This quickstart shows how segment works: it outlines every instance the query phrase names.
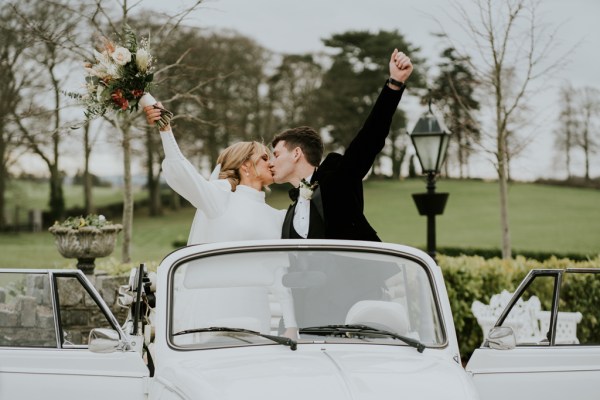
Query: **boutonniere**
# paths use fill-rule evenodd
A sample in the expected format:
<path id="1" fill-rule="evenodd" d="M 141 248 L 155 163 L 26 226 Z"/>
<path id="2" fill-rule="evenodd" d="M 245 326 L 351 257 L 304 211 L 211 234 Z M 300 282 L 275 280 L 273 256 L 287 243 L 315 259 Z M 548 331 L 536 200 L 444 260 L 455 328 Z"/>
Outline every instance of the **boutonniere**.
<path id="1" fill-rule="evenodd" d="M 314 192 L 317 189 L 318 185 L 318 181 L 316 181 L 312 184 L 307 181 L 306 179 L 302 179 L 300 183 L 299 190 L 299 192 L 300 196 L 307 200 L 311 200 Z"/>

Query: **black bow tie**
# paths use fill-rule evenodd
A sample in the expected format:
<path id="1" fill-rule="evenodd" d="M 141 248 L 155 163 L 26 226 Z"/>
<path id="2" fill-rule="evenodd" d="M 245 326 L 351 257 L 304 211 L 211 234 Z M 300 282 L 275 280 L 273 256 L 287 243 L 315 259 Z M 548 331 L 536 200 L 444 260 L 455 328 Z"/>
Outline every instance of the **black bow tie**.
<path id="1" fill-rule="evenodd" d="M 294 202 L 298 199 L 300 190 L 299 187 L 293 187 L 295 188 L 291 188 L 288 193 L 291 200 Z"/>

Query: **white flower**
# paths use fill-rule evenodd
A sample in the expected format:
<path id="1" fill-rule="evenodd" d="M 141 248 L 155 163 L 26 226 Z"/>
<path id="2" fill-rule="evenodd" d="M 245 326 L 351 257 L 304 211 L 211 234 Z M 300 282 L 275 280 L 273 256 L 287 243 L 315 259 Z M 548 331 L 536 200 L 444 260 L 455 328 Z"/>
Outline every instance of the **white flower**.
<path id="1" fill-rule="evenodd" d="M 302 186 L 300 188 L 300 196 L 307 200 L 311 200 L 312 198 L 313 192 L 310 188 Z"/>
<path id="2" fill-rule="evenodd" d="M 143 48 L 139 48 L 136 53 L 136 64 L 140 72 L 145 72 L 147 71 L 150 59 L 150 55 L 148 51 L 147 50 Z"/>
<path id="3" fill-rule="evenodd" d="M 131 54 L 129 50 L 123 47 L 117 47 L 113 53 L 111 55 L 113 59 L 117 64 L 122 66 L 125 65 L 131 61 Z"/>
<path id="4" fill-rule="evenodd" d="M 104 215 L 99 215 L 98 218 L 99 222 L 103 223 L 104 221 L 105 223 L 106 219 Z"/>
<path id="5" fill-rule="evenodd" d="M 121 74 L 119 66 L 115 64 L 109 64 L 111 65 L 107 66 L 106 71 L 107 75 L 112 79 L 117 79 L 121 77 Z"/>
<path id="6" fill-rule="evenodd" d="M 302 179 L 302 180 L 299 187 L 299 195 L 305 199 L 307 200 L 311 200 L 314 192 L 318 186 L 318 182 L 311 184 L 304 179 Z"/>

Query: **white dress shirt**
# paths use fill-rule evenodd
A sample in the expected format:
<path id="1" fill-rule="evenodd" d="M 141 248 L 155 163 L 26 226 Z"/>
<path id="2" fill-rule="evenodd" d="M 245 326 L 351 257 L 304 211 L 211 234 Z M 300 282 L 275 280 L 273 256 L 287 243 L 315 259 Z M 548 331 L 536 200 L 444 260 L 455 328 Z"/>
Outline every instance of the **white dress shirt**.
<path id="1" fill-rule="evenodd" d="M 299 195 L 295 209 L 293 221 L 293 226 L 296 232 L 303 238 L 307 238 L 309 230 L 310 220 L 310 201 Z M 305 179 L 309 183 L 313 175 L 312 174 Z"/>

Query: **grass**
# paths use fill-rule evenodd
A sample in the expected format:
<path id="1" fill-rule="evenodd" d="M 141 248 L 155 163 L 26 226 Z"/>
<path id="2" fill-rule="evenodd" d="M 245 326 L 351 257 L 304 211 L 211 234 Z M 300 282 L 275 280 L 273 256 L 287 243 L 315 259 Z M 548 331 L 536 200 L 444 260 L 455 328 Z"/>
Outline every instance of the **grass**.
<path id="1" fill-rule="evenodd" d="M 510 185 L 510 224 L 513 248 L 521 250 L 592 254 L 600 254 L 600 191 L 521 183 Z M 437 217 L 437 246 L 442 247 L 498 248 L 501 242 L 498 191 L 498 185 L 492 182 L 449 180 L 439 180 L 437 187 L 438 192 L 449 192 L 450 196 L 444 214 Z M 425 192 L 425 181 L 419 179 L 400 181 L 365 181 L 365 212 L 369 220 L 384 241 L 400 243 L 423 248 L 426 241 L 426 218 L 418 214 L 410 194 Z M 133 232 L 132 256 L 134 263 L 158 262 L 172 250 L 172 241 L 186 241 L 194 213 L 191 207 L 175 212 L 167 209 L 162 217 L 149 217 L 144 209 L 136 210 Z M 73 267 L 75 261 L 62 258 L 56 251 L 52 235 L 47 232 L 0 235 L 0 268 L 54 268 Z M 95 203 L 100 204 L 114 202 L 120 199 L 120 189 L 104 188 L 95 194 Z M 285 190 L 273 190 L 266 199 L 275 208 L 287 208 L 289 201 Z M 72 187 L 66 190 L 68 207 L 74 206 L 81 197 L 81 189 Z M 42 193 L 44 189 L 31 185 L 27 199 L 34 200 L 36 191 Z M 121 257 L 121 244 L 120 239 L 112 258 L 116 264 Z M 31 208 L 30 204 L 43 204 L 42 200 L 22 202 Z M 98 266 L 111 260 L 102 259 L 97 261 Z M 143 191 L 139 191 L 135 196 L 143 198 Z"/>
<path id="2" fill-rule="evenodd" d="M 521 183 L 512 183 L 509 190 L 509 216 L 512 247 L 521 250 L 593 254 L 600 254 L 600 190 L 583 189 Z M 437 246 L 444 247 L 500 248 L 501 240 L 498 186 L 495 182 L 449 180 L 440 180 L 436 191 L 450 193 L 444 214 L 436 217 Z M 420 180 L 408 180 L 397 183 L 380 181 L 366 182 L 366 214 L 383 240 L 424 247 L 426 242 L 426 217 L 419 215 L 410 194 L 425 191 L 425 183 Z"/>

